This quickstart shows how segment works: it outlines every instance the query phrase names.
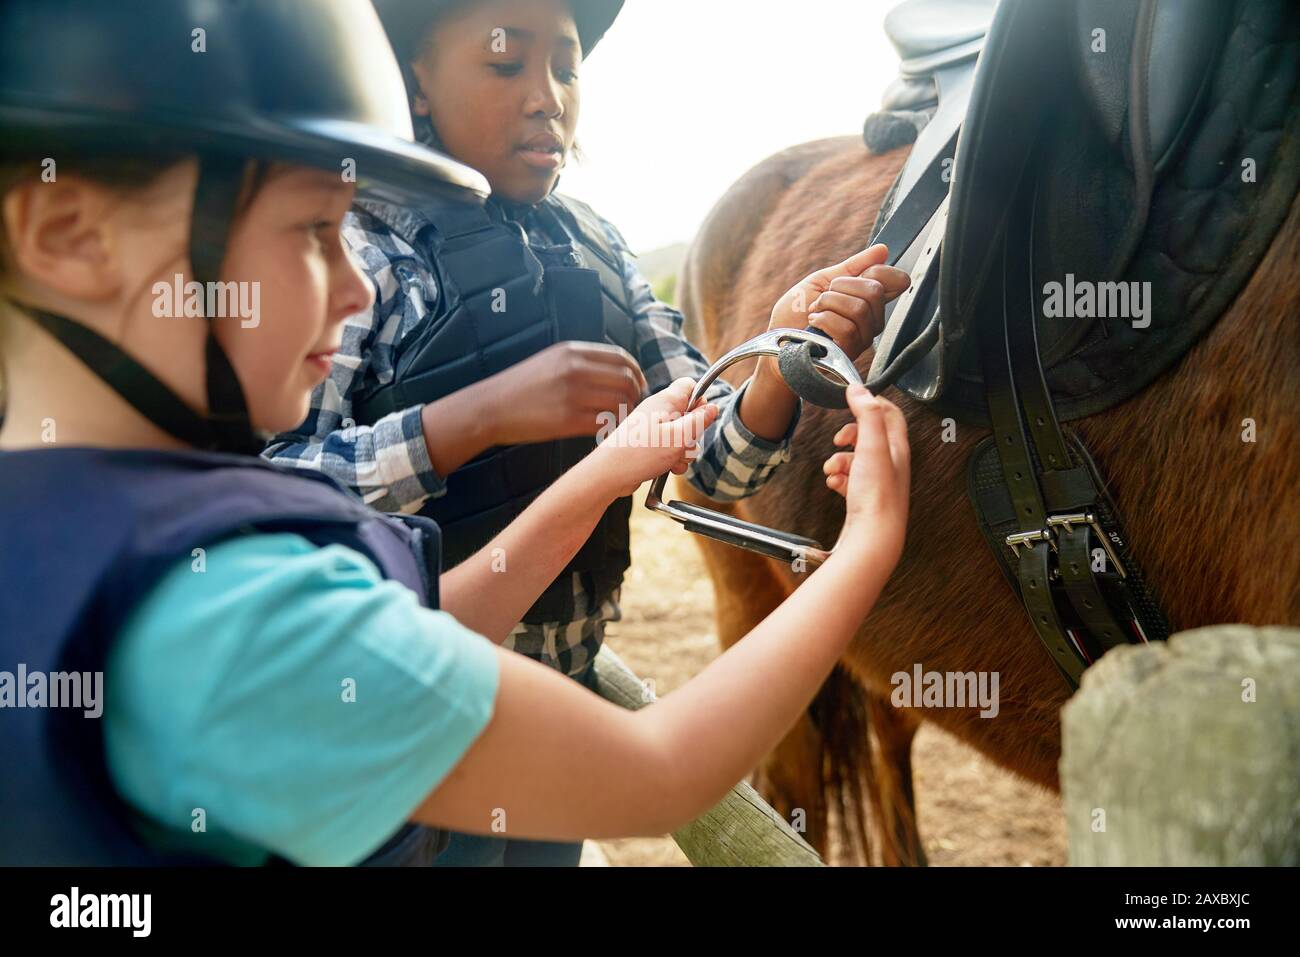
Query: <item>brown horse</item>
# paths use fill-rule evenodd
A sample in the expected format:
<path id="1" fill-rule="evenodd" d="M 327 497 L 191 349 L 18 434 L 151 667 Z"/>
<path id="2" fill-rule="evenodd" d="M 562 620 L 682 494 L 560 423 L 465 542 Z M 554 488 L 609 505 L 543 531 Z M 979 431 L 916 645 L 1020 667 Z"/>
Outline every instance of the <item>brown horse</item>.
<path id="1" fill-rule="evenodd" d="M 961 426 L 953 442 L 935 413 L 891 388 L 887 396 L 903 408 L 910 424 L 914 482 L 908 547 L 890 584 L 812 710 L 759 769 L 759 785 L 781 812 L 805 811 L 810 841 L 826 854 L 835 825 L 843 848 L 864 861 L 871 860 L 865 806 L 871 805 L 885 863 L 923 863 L 924 856 L 915 818 L 910 763 L 911 742 L 921 720 L 932 720 L 1014 773 L 1055 790 L 1060 743 L 1058 712 L 1068 692 L 981 537 L 966 491 L 966 462 L 985 431 Z M 1249 283 L 1232 306 L 1179 363 L 1134 399 L 1073 425 L 1091 450 L 1124 515 L 1135 551 L 1175 631 L 1218 622 L 1300 625 L 1300 415 L 1300 298 L 1294 270 L 1300 259 L 1300 214 L 1295 205 Z M 800 278 L 863 247 L 882 199 L 906 157 L 906 148 L 872 156 L 858 138 L 842 137 L 803 145 L 772 156 L 737 182 L 711 213 L 692 247 L 682 276 L 681 299 L 696 342 L 715 356 L 765 329 L 771 303 Z M 825 487 L 820 467 L 846 414 L 805 406 L 790 460 L 759 494 L 728 509 L 744 519 L 834 542 L 843 519 L 842 501 Z M 738 640 L 799 584 L 801 576 L 782 563 L 698 538 L 716 588 L 718 633 L 724 648 Z M 912 710 L 890 705 L 891 676 L 918 663 L 927 671 L 998 671 L 1001 711 L 995 719 L 980 719 L 976 708 Z M 740 382 L 752 369 L 744 363 L 726 376 Z M 682 484 L 681 497 L 703 502 Z M 865 378 L 870 352 L 857 363 Z"/>

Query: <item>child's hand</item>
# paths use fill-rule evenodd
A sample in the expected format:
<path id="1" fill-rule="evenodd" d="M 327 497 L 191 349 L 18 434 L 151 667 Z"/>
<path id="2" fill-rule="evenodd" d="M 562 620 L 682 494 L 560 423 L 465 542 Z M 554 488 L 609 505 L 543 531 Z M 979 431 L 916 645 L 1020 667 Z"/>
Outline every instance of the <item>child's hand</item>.
<path id="1" fill-rule="evenodd" d="M 688 413 L 685 409 L 695 382 L 683 377 L 639 404 L 599 445 L 586 461 L 597 473 L 593 478 L 613 499 L 631 494 L 644 482 L 670 471 L 681 475 L 688 466 L 696 445 L 718 414 L 716 406 L 704 402 Z"/>
<path id="2" fill-rule="evenodd" d="M 483 414 L 489 421 L 488 433 L 492 445 L 528 444 L 563 438 L 596 435 L 605 420 L 618 418 L 640 402 L 646 388 L 645 378 L 635 359 L 622 348 L 608 344 L 564 340 L 481 382 Z"/>
<path id="3" fill-rule="evenodd" d="M 873 396 L 860 384 L 847 389 L 847 397 L 856 421 L 846 424 L 832 439 L 837 446 L 853 446 L 851 451 L 834 453 L 824 464 L 827 486 L 846 498 L 846 516 L 840 543 L 853 548 L 862 546 L 893 563 L 901 554 L 907 522 L 910 485 L 910 453 L 906 420 L 901 410 L 885 399 Z"/>
<path id="4" fill-rule="evenodd" d="M 889 256 L 885 245 L 877 244 L 858 253 L 843 262 L 815 272 L 789 290 L 773 308 L 769 329 L 813 326 L 826 332 L 853 361 L 868 348 L 884 327 L 884 306 L 908 288 L 911 278 L 903 270 L 883 264 Z"/>

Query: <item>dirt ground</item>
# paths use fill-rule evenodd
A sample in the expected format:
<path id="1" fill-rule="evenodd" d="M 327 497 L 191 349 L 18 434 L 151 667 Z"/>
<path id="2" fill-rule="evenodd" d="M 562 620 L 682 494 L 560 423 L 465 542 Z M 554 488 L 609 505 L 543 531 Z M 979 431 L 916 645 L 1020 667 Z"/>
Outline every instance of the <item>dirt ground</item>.
<path id="1" fill-rule="evenodd" d="M 1008 774 L 948 734 L 926 724 L 913 743 L 919 821 L 928 858 L 932 865 L 995 865 L 1028 866 L 1065 864 L 1065 834 L 1058 797 Z M 623 620 L 609 626 L 608 643 L 641 678 L 652 681 L 660 697 L 684 683 L 718 653 L 714 631 L 712 587 L 692 535 L 670 520 L 654 515 L 642 507 L 644 488 L 633 511 L 632 536 L 634 563 L 623 590 Z M 670 837 L 588 843 L 590 860 L 615 866 L 689 866 Z"/>

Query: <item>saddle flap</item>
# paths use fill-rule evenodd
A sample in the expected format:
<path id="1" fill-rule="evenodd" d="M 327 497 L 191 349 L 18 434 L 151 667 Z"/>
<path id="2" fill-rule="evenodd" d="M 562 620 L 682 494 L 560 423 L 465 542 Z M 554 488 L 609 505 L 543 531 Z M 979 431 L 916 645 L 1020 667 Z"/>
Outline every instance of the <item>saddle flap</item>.
<path id="1" fill-rule="evenodd" d="M 949 218 L 940 275 L 940 299 L 942 311 L 962 328 L 972 325 L 978 293 L 998 257 L 999 244 L 990 240 L 1002 232 L 1025 168 L 1036 145 L 1040 126 L 1052 107 L 1058 83 L 1050 80 L 1061 72 L 1059 53 L 1051 40 L 1063 36 L 1066 5 L 1053 3 L 1019 3 L 1008 0 L 999 6 L 976 71 L 972 96 L 957 144 L 956 172 L 952 185 Z"/>

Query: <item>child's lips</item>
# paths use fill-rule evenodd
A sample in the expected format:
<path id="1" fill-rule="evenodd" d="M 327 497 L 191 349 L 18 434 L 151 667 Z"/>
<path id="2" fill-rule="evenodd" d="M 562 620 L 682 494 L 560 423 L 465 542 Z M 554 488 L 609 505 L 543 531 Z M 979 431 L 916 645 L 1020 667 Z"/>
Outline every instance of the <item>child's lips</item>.
<path id="1" fill-rule="evenodd" d="M 557 169 L 562 165 L 565 149 L 563 140 L 553 133 L 545 132 L 534 136 L 520 145 L 516 150 L 525 163 L 536 168 L 549 171 Z"/>
<path id="2" fill-rule="evenodd" d="M 332 371 L 332 365 L 334 357 L 339 349 L 335 348 L 330 350 L 311 354 L 306 358 L 305 362 L 322 377 L 328 377 Z"/>
<path id="3" fill-rule="evenodd" d="M 533 168 L 550 171 L 559 169 L 563 161 L 563 152 L 559 150 L 542 149 L 527 146 L 518 148 L 517 153 L 525 163 Z"/>

